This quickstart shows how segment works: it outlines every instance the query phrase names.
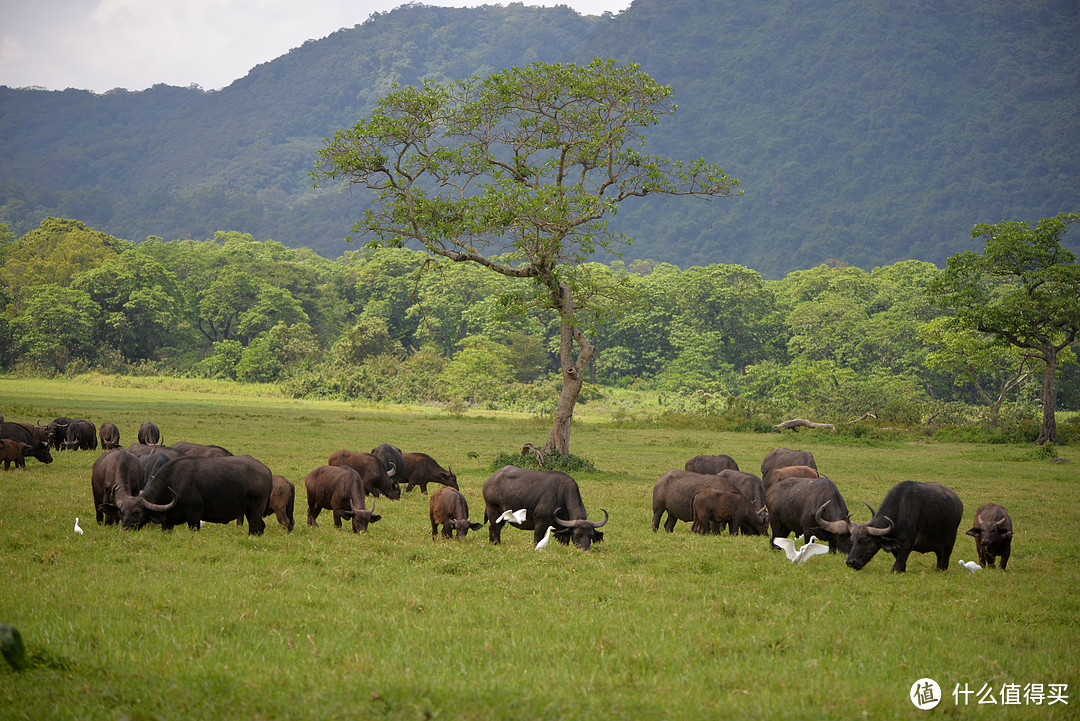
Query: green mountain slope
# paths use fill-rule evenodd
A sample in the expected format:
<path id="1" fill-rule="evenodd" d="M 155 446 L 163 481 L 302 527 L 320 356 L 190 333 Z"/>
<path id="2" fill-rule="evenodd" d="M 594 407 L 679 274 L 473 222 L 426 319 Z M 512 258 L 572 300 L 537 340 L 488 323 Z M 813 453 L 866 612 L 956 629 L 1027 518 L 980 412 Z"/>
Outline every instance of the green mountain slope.
<path id="1" fill-rule="evenodd" d="M 0 89 L 0 219 L 21 235 L 47 215 L 73 216 L 118 237 L 211 238 L 216 230 L 238 230 L 336 257 L 365 197 L 349 190 L 313 191 L 306 176 L 322 139 L 359 118 L 391 84 L 460 77 L 539 60 L 581 62 L 598 55 L 641 63 L 646 72 L 674 87 L 679 110 L 653 132 L 651 150 L 682 158 L 707 157 L 741 180 L 746 194 L 738 201 L 646 201 L 622 211 L 613 224 L 635 239 L 625 258 L 647 257 L 679 264 L 740 263 L 771 277 L 832 259 L 868 267 L 910 257 L 937 262 L 970 245 L 969 230 L 976 223 L 1040 218 L 1080 207 L 1080 15 L 1076 2 L 884 0 L 751 3 L 728 0 L 638 0 L 619 16 L 583 17 L 564 7 L 402 8 L 304 45 L 250 73 L 222 91 L 157 86 L 141 93 Z"/>

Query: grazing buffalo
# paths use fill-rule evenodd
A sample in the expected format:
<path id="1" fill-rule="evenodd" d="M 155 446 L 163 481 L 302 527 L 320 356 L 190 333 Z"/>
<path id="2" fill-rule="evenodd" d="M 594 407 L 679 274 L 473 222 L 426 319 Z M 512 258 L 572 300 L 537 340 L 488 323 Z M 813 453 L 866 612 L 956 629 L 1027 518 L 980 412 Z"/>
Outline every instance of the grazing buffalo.
<path id="1" fill-rule="evenodd" d="M 307 475 L 305 481 L 308 503 L 308 526 L 317 526 L 316 519 L 322 509 L 332 510 L 335 527 L 341 527 L 341 518 L 351 518 L 353 533 L 365 532 L 370 524 L 379 521 L 382 517 L 374 513 L 374 509 L 365 509 L 365 493 L 360 475 L 352 467 L 324 465 L 317 468 Z"/>
<path id="2" fill-rule="evenodd" d="M 864 524 L 847 521 L 825 521 L 819 518 L 819 524 L 832 533 L 850 535 L 851 545 L 846 564 L 857 571 L 862 568 L 882 549 L 896 556 L 892 571 L 899 573 L 905 572 L 907 559 L 911 552 L 936 553 L 938 570 L 947 571 L 963 511 L 963 504 L 953 490 L 939 483 L 921 483 L 913 481 L 902 481 L 888 491 L 880 507 L 869 522 Z"/>
<path id="3" fill-rule="evenodd" d="M 184 522 L 197 531 L 202 522 L 231 523 L 241 514 L 246 516 L 250 535 L 261 535 L 265 528 L 264 518 L 272 489 L 272 473 L 263 463 L 248 455 L 218 458 L 179 457 L 163 465 L 138 495 L 123 499 L 119 503 L 122 523 L 125 528 L 140 528 L 150 522 L 161 524 L 164 531 Z"/>
<path id="4" fill-rule="evenodd" d="M 182 441 L 172 444 L 170 447 L 187 456 L 204 457 L 225 457 L 235 455 L 228 450 L 218 445 L 207 445 Z"/>
<path id="5" fill-rule="evenodd" d="M 377 497 L 383 495 L 392 500 L 400 500 L 401 492 L 400 486 L 395 477 L 397 472 L 396 468 L 387 469 L 381 460 L 371 453 L 357 453 L 345 450 L 341 450 L 332 454 L 328 460 L 328 465 L 335 466 L 347 466 L 357 471 L 361 478 L 365 494 Z"/>
<path id="6" fill-rule="evenodd" d="M 16 468 L 21 468 L 25 469 L 25 455 L 31 450 L 28 444 L 8 438 L 0 438 L 0 460 L 3 461 L 5 470 L 9 470 L 12 463 L 14 463 Z"/>
<path id="7" fill-rule="evenodd" d="M 399 482 L 407 483 L 406 492 L 411 491 L 415 486 L 419 486 L 422 493 L 427 493 L 427 487 L 429 483 L 438 483 L 458 490 L 457 479 L 451 468 L 447 470 L 442 468 L 431 456 L 423 453 L 403 453 L 403 469 L 398 472 Z"/>
<path id="8" fill-rule="evenodd" d="M 846 504 L 836 485 L 828 478 L 815 476 L 808 478 L 787 478 L 774 483 L 766 492 L 766 502 L 768 507 L 771 532 L 769 544 L 771 549 L 780 550 L 773 543 L 774 538 L 785 538 L 792 534 L 797 537 L 801 535 L 808 541 L 812 535 L 828 543 L 830 554 L 839 550 L 847 553 L 850 547 L 850 537 L 846 532 L 846 525 L 843 532 L 828 529 L 828 522 L 846 524 L 849 516 Z"/>
<path id="9" fill-rule="evenodd" d="M 54 450 L 62 450 L 64 442 L 66 439 L 66 430 L 69 423 L 72 419 L 65 417 L 57 417 L 45 426 L 46 432 L 49 438 L 48 443 Z"/>
<path id="10" fill-rule="evenodd" d="M 145 480 L 140 461 L 135 455 L 124 449 L 112 449 L 101 454 L 92 465 L 91 480 L 92 492 L 97 522 L 109 525 L 119 523 L 121 519 L 120 503 L 123 499 L 137 495 L 145 487 Z"/>
<path id="11" fill-rule="evenodd" d="M 760 488 L 760 479 L 750 474 L 743 474 L 738 471 L 727 470 L 717 474 L 702 474 L 680 469 L 673 469 L 664 474 L 654 485 L 652 502 L 653 516 L 652 528 L 656 531 L 665 512 L 668 514 L 664 524 L 665 531 L 672 532 L 678 521 L 693 522 L 692 503 L 695 494 L 706 487 L 725 491 L 743 493 L 736 481 L 746 486 L 754 485 L 744 476 L 750 476 Z M 764 508 L 760 505 L 755 505 L 755 511 L 764 519 L 765 515 Z M 748 500 L 754 505 L 755 501 L 748 496 Z"/>
<path id="12" fill-rule="evenodd" d="M 120 447 L 119 438 L 120 440 L 119 428 L 113 423 L 107 421 L 100 426 L 99 431 L 99 435 L 102 449 L 105 450 L 115 449 Z"/>
<path id="13" fill-rule="evenodd" d="M 727 525 L 732 536 L 740 532 L 746 535 L 763 535 L 767 529 L 765 522 L 756 510 L 752 508 L 749 500 L 742 494 L 710 488 L 706 488 L 697 492 L 692 499 L 692 532 L 703 534 L 713 533 L 719 535 Z"/>
<path id="14" fill-rule="evenodd" d="M 817 466 L 813 455 L 810 451 L 788 449 L 783 447 L 778 447 L 768 453 L 761 463 L 761 473 L 762 477 L 766 476 L 771 469 L 787 466 L 808 466 L 816 470 Z"/>
<path id="15" fill-rule="evenodd" d="M 157 425 L 151 422 L 142 423 L 138 432 L 138 443 L 148 445 L 161 445 L 161 434 Z"/>
<path id="16" fill-rule="evenodd" d="M 65 439 L 62 446 L 68 450 L 96 450 L 98 445 L 97 430 L 93 423 L 85 419 L 71 419 L 67 426 Z"/>
<path id="17" fill-rule="evenodd" d="M 817 478 L 820 474 L 816 469 L 808 466 L 782 466 L 770 470 L 762 479 L 763 486 L 766 492 L 772 485 L 781 480 L 788 478 Z"/>
<path id="18" fill-rule="evenodd" d="M 602 509 L 605 520 L 598 522 L 589 520 L 576 482 L 567 474 L 555 471 L 540 471 L 523 469 L 512 466 L 503 466 L 484 482 L 482 490 L 485 503 L 485 522 L 489 521 L 489 539 L 494 545 L 501 542 L 502 523 L 495 522 L 505 511 L 527 510 L 526 517 L 522 524 L 513 523 L 517 528 L 534 531 L 534 543 L 538 543 L 546 535 L 549 525 L 556 529 L 556 538 L 565 545 L 571 541 L 582 550 L 589 550 L 592 543 L 603 541 L 603 532 L 597 530 L 608 522 L 608 512 Z"/>
<path id="19" fill-rule="evenodd" d="M 738 465 L 732 457 L 727 455 L 706 455 L 702 454 L 694 457 L 686 462 L 684 468 L 688 471 L 705 474 L 715 474 L 727 469 L 739 470 Z"/>
<path id="20" fill-rule="evenodd" d="M 29 430 L 21 424 L 8 422 L 0 422 L 0 438 L 8 438 L 26 446 L 23 455 L 33 457 L 43 463 L 49 464 L 53 461 L 48 443 L 40 441 L 33 432 Z"/>
<path id="21" fill-rule="evenodd" d="M 376 456 L 382 462 L 384 467 L 388 472 L 393 469 L 398 481 L 400 482 L 404 467 L 404 460 L 402 451 L 398 448 L 388 443 L 383 443 L 371 450 L 371 454 Z"/>
<path id="22" fill-rule="evenodd" d="M 468 503 L 464 495 L 455 489 L 444 486 L 434 490 L 430 497 L 429 510 L 433 539 L 437 534 L 439 525 L 443 526 L 442 535 L 450 539 L 453 533 L 457 539 L 463 539 L 470 530 L 479 530 L 484 524 L 469 521 Z"/>
<path id="23" fill-rule="evenodd" d="M 1001 570 L 1005 570 L 1011 554 L 1011 543 L 1013 536 L 1013 527 L 1011 518 L 1005 508 L 995 503 L 985 503 L 978 508 L 975 515 L 973 527 L 965 533 L 974 537 L 980 565 L 993 568 L 997 557 L 1001 557 Z"/>

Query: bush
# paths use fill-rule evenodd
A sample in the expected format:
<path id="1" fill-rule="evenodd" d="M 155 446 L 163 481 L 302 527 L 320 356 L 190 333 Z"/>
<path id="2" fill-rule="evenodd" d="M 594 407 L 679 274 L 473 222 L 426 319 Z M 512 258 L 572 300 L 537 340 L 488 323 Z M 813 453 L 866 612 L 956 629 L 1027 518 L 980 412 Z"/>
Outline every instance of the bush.
<path id="1" fill-rule="evenodd" d="M 506 453 L 497 454 L 488 469 L 493 472 L 506 465 L 537 470 L 559 471 L 570 474 L 577 472 L 599 472 L 592 462 L 584 458 L 572 454 L 564 455 L 553 451 L 545 455 L 545 464 L 541 469 L 534 454 Z"/>

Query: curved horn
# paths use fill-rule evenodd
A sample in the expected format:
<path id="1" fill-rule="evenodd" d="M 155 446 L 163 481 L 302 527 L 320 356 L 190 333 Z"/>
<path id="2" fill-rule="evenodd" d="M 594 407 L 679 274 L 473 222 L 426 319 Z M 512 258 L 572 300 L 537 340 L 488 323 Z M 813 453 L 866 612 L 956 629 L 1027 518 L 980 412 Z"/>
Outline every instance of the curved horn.
<path id="1" fill-rule="evenodd" d="M 601 509 L 605 516 L 603 521 L 599 522 L 589 521 L 593 528 L 597 528 L 601 527 L 607 523 L 609 519 L 608 513 L 605 509 Z"/>
<path id="2" fill-rule="evenodd" d="M 170 488 L 173 498 L 168 504 L 155 504 L 148 501 L 143 498 L 142 500 L 146 508 L 152 512 L 163 513 L 168 511 L 176 505 L 178 499 L 174 491 Z"/>
<path id="3" fill-rule="evenodd" d="M 389 462 L 389 467 L 386 471 L 387 477 L 393 478 L 396 473 L 396 466 L 393 462 Z"/>
<path id="4" fill-rule="evenodd" d="M 1004 518 L 1000 518 L 996 523 L 996 525 L 1000 527 L 1004 525 L 1007 521 L 1008 519 Z"/>
<path id="5" fill-rule="evenodd" d="M 557 516 L 559 512 L 563 508 L 559 507 L 554 511 L 553 515 L 553 519 L 558 526 L 565 527 L 574 527 L 576 522 L 572 521 L 565 521 Z"/>
<path id="6" fill-rule="evenodd" d="M 877 514 L 876 510 L 867 503 L 864 500 L 864 505 L 869 509 L 871 514 L 871 518 L 873 518 Z"/>
<path id="7" fill-rule="evenodd" d="M 866 530 L 870 535 L 879 537 L 888 535 L 893 529 L 893 521 L 886 516 L 883 517 L 889 524 L 887 528 L 879 528 L 867 526 Z"/>
<path id="8" fill-rule="evenodd" d="M 839 521 L 829 521 L 822 518 L 822 514 L 824 510 L 829 504 L 831 499 L 820 506 L 815 515 L 815 521 L 820 527 L 829 532 L 835 534 L 846 534 L 850 533 L 850 529 L 849 522 L 845 520 Z"/>

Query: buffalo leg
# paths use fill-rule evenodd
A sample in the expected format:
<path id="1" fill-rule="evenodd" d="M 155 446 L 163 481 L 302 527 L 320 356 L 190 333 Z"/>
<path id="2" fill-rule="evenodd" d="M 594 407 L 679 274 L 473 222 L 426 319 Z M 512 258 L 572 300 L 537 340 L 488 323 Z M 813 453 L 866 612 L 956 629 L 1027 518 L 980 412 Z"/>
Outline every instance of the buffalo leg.
<path id="1" fill-rule="evenodd" d="M 670 533 L 673 532 L 675 526 L 678 521 L 676 517 L 672 515 L 669 510 L 668 516 L 664 523 L 664 527 L 666 531 Z"/>
<path id="2" fill-rule="evenodd" d="M 319 514 L 321 509 L 316 506 L 309 506 L 308 516 L 307 517 L 308 525 L 313 527 L 317 527 L 316 519 Z"/>
<path id="3" fill-rule="evenodd" d="M 499 545 L 501 542 L 501 532 L 503 524 L 492 521 L 489 526 L 489 540 L 492 544 Z"/>
<path id="4" fill-rule="evenodd" d="M 1000 555 L 1001 561 L 1001 570 L 1005 571 L 1009 557 L 1011 553 L 1011 546 L 1005 546 Z"/>
<path id="5" fill-rule="evenodd" d="M 906 572 L 906 564 L 908 557 L 911 553 L 911 549 L 900 549 L 895 555 L 896 559 L 892 568 L 892 571 L 898 573 L 902 573 Z M 940 569 L 940 555 L 938 556 L 938 566 Z"/>
<path id="6" fill-rule="evenodd" d="M 266 525 L 261 513 L 261 509 L 249 509 L 247 516 L 249 531 L 248 529 L 249 535 L 262 535 Z"/>

